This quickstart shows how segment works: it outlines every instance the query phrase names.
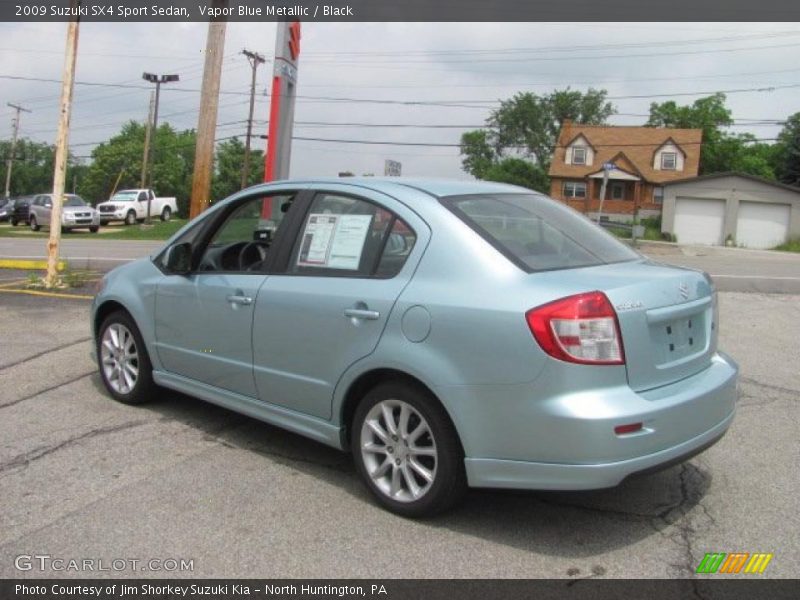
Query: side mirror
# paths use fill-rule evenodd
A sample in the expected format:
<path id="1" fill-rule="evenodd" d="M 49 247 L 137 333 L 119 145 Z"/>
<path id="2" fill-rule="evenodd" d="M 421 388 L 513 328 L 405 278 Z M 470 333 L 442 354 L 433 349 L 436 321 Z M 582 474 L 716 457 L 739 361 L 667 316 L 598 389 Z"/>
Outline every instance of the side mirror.
<path id="1" fill-rule="evenodd" d="M 191 272 L 192 252 L 192 248 L 190 243 L 186 242 L 170 246 L 167 250 L 165 255 L 164 264 L 166 270 L 173 274 L 186 275 Z"/>
<path id="2" fill-rule="evenodd" d="M 52 208 L 52 203 L 48 202 L 43 205 L 45 209 L 46 208 Z"/>

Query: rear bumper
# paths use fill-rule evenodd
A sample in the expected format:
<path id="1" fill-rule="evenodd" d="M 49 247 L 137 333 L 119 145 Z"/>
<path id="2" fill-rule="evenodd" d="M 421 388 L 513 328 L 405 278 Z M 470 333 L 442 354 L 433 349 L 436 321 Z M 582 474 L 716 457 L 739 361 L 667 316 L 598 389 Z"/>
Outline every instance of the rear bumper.
<path id="1" fill-rule="evenodd" d="M 506 386 L 463 386 L 437 389 L 453 419 L 462 441 L 469 484 L 474 487 L 577 490 L 614 487 L 629 475 L 679 462 L 707 448 L 724 434 L 733 419 L 737 396 L 738 365 L 725 354 L 714 354 L 708 368 L 685 379 L 646 392 L 636 392 L 626 385 L 607 385 L 588 379 L 545 376 L 530 384 Z M 633 433 L 616 435 L 614 427 L 641 422 L 641 429 Z"/>
<path id="2" fill-rule="evenodd" d="M 610 463 L 585 465 L 542 463 L 489 459 L 465 459 L 468 482 L 471 487 L 550 490 L 587 490 L 614 487 L 630 476 L 646 472 L 654 472 L 684 461 L 712 446 L 723 437 L 735 417 L 733 411 L 726 419 L 704 433 L 672 448 L 637 458 Z"/>

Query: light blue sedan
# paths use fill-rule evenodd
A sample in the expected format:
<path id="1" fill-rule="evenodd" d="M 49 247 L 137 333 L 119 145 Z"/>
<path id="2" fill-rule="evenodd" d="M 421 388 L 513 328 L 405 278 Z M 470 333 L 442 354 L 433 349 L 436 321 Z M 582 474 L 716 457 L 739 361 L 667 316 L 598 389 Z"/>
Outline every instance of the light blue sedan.
<path id="1" fill-rule="evenodd" d="M 738 365 L 717 349 L 718 323 L 716 293 L 707 274 L 650 262 L 566 206 L 529 190 L 498 183 L 365 179 L 288 181 L 252 187 L 218 204 L 180 230 L 159 253 L 115 269 L 105 277 L 93 304 L 92 319 L 101 378 L 115 400 L 136 405 L 154 398 L 161 387 L 183 392 L 350 452 L 367 487 L 384 507 L 407 516 L 429 515 L 448 508 L 470 487 L 572 490 L 612 487 L 631 475 L 681 462 L 718 441 L 733 421 Z"/>

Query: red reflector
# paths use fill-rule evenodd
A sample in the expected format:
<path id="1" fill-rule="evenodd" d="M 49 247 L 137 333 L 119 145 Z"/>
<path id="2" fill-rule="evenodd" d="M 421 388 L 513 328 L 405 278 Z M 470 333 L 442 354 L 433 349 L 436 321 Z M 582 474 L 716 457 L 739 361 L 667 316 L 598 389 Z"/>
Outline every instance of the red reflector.
<path id="1" fill-rule="evenodd" d="M 641 430 L 643 426 L 643 423 L 634 423 L 630 424 L 622 425 L 614 427 L 614 431 L 616 435 L 622 435 L 636 432 Z"/>

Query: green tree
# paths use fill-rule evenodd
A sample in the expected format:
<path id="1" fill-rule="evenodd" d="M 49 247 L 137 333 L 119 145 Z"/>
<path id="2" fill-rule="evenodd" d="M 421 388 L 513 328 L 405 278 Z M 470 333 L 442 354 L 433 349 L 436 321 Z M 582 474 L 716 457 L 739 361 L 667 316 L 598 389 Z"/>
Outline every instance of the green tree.
<path id="1" fill-rule="evenodd" d="M 655 127 L 686 128 L 702 129 L 703 133 L 700 162 L 700 174 L 706 174 L 731 171 L 737 171 L 768 178 L 775 178 L 772 155 L 772 147 L 766 144 L 757 143 L 757 138 L 750 134 L 729 134 L 722 129 L 733 124 L 732 112 L 726 107 L 726 96 L 720 93 L 696 100 L 692 105 L 678 105 L 674 100 L 661 103 L 652 103 L 650 107 L 650 118 L 645 125 Z"/>
<path id="2" fill-rule="evenodd" d="M 17 196 L 51 192 L 53 185 L 54 163 L 54 150 L 52 146 L 45 143 L 32 141 L 26 138 L 21 138 L 17 142 L 10 186 L 10 196 Z M 7 166 L 6 160 L 11 153 L 11 140 L 1 140 L 0 145 L 0 185 L 4 186 L 5 182 Z M 81 176 L 81 171 L 84 167 L 70 154 L 67 167 L 67 192 L 72 191 L 74 176 Z"/>
<path id="3" fill-rule="evenodd" d="M 527 160 L 516 158 L 503 158 L 489 167 L 482 178 L 486 180 L 512 184 L 544 192 L 549 194 L 549 179 L 542 167 Z"/>
<path id="4" fill-rule="evenodd" d="M 539 95 L 528 92 L 518 93 L 509 100 L 501 101 L 500 107 L 493 111 L 487 122 L 487 128 L 464 133 L 461 140 L 462 169 L 480 179 L 491 179 L 496 177 L 523 179 L 530 182 L 528 188 L 535 183 L 538 190 L 545 191 L 549 190 L 549 181 L 546 175 L 563 122 L 568 119 L 581 124 L 604 124 L 609 116 L 615 113 L 614 105 L 606 101 L 607 91 L 590 89 L 585 93 L 567 88 L 549 94 Z M 520 163 L 514 162 L 503 164 L 509 158 L 526 159 L 531 168 L 526 170 L 527 174 L 523 178 Z"/>
<path id="5" fill-rule="evenodd" d="M 212 181 L 211 194 L 212 200 L 221 200 L 241 189 L 241 178 L 245 152 L 244 142 L 235 137 L 217 144 L 215 155 L 215 167 Z M 262 151 L 251 149 L 250 160 L 250 168 L 248 178 L 248 186 L 262 182 L 264 177 L 264 155 Z"/>
<path id="6" fill-rule="evenodd" d="M 791 185 L 800 186 L 800 112 L 794 114 L 788 118 L 784 127 L 780 133 L 773 158 L 773 163 L 778 179 L 782 182 Z"/>
<path id="7" fill-rule="evenodd" d="M 86 198 L 99 202 L 108 198 L 115 189 L 140 187 L 145 134 L 145 125 L 130 120 L 124 125 L 119 133 L 92 150 L 92 161 L 85 174 L 81 187 Z M 195 147 L 195 132 L 191 130 L 178 132 L 167 123 L 162 123 L 151 140 L 151 151 L 153 155 L 152 187 L 160 196 L 176 196 L 180 215 L 187 214 Z"/>

